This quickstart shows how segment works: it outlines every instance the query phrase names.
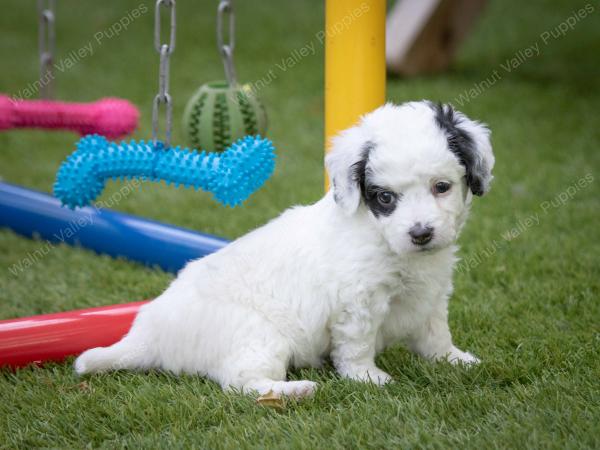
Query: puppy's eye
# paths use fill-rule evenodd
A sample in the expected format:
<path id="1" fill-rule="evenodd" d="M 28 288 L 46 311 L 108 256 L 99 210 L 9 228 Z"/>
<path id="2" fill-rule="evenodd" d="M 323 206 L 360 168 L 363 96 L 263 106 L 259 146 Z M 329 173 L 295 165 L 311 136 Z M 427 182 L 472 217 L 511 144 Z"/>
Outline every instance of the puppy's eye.
<path id="1" fill-rule="evenodd" d="M 377 193 L 377 199 L 380 204 L 385 205 L 390 205 L 393 201 L 395 197 L 395 193 L 388 191 L 381 191 Z"/>
<path id="2" fill-rule="evenodd" d="M 439 195 L 443 194 L 447 192 L 451 189 L 451 183 L 443 181 L 439 181 L 434 184 L 433 189 L 433 194 L 435 195 Z"/>

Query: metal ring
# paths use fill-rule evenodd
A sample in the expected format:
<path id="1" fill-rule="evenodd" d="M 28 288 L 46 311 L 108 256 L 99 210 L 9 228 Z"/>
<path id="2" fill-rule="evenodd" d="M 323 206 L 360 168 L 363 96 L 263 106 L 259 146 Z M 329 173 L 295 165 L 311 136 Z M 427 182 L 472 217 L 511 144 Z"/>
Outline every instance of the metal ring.
<path id="1" fill-rule="evenodd" d="M 163 44 L 161 48 L 160 54 L 159 71 L 159 90 L 158 95 L 162 96 L 168 93 L 170 77 L 170 72 L 169 59 L 170 53 L 167 44 Z"/>
<path id="2" fill-rule="evenodd" d="M 40 94 L 41 98 L 52 98 L 53 65 L 55 49 L 55 0 L 38 0 L 39 26 L 38 46 L 40 67 Z"/>
<path id="3" fill-rule="evenodd" d="M 165 148 L 169 148 L 171 139 L 172 117 L 172 97 L 167 93 L 162 96 L 158 94 L 154 97 L 152 113 L 152 137 L 153 143 L 156 147 L 158 140 L 159 118 L 160 105 L 165 103 L 166 107 L 165 139 L 164 140 Z"/>
<path id="4" fill-rule="evenodd" d="M 161 4 L 170 9 L 170 30 L 169 43 L 167 45 L 169 50 L 169 54 L 173 53 L 175 47 L 176 23 L 175 4 L 175 0 L 157 0 L 155 7 L 155 16 L 154 39 L 154 44 L 156 51 L 160 53 L 162 45 L 161 40 L 160 10 Z"/>
<path id="5" fill-rule="evenodd" d="M 152 136 L 153 144 L 156 146 L 158 142 L 159 120 L 159 111 L 161 103 L 166 105 L 166 111 L 165 134 L 164 144 L 166 148 L 170 147 L 172 124 L 172 99 L 168 91 L 170 74 L 169 58 L 175 48 L 175 33 L 176 27 L 175 0 L 156 0 L 155 12 L 154 45 L 160 55 L 159 72 L 159 91 L 153 100 L 152 115 Z M 170 32 L 169 43 L 161 43 L 161 32 L 160 19 L 161 5 L 171 9 L 170 18 Z"/>
<path id="6" fill-rule="evenodd" d="M 218 4 L 217 25 L 217 44 L 220 51 L 224 46 L 228 45 L 233 53 L 235 46 L 235 17 L 232 4 L 230 0 L 223 0 Z M 229 28 L 228 33 L 229 41 L 226 45 L 224 42 L 223 35 L 223 17 L 225 14 L 229 14 Z"/>
<path id="7" fill-rule="evenodd" d="M 234 64 L 232 51 L 229 46 L 223 46 L 221 49 L 222 58 L 224 66 L 226 78 L 229 85 L 233 86 L 237 85 L 236 73 Z"/>
<path id="8" fill-rule="evenodd" d="M 218 49 L 221 55 L 228 84 L 234 87 L 237 83 L 233 56 L 235 45 L 235 17 L 232 0 L 221 0 L 218 6 L 217 21 L 217 43 Z M 223 27 L 224 17 L 227 13 L 229 16 L 229 25 L 228 34 L 229 42 L 226 44 L 223 36 Z"/>

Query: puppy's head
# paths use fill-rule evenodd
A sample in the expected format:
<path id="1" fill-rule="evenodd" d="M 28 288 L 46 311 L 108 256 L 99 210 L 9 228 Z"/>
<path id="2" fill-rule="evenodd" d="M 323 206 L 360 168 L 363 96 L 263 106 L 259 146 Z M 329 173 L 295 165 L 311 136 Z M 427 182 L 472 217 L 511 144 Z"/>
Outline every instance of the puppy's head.
<path id="1" fill-rule="evenodd" d="M 436 249 L 448 246 L 454 242 L 465 220 L 473 194 L 479 196 L 488 192 L 494 160 L 489 137 L 490 133 L 486 126 L 470 119 L 450 106 L 423 101 L 406 103 L 399 106 L 388 104 L 364 116 L 358 125 L 341 133 L 332 140 L 332 150 L 325 158 L 335 201 L 348 215 L 367 214 L 393 250 L 399 253 Z"/>

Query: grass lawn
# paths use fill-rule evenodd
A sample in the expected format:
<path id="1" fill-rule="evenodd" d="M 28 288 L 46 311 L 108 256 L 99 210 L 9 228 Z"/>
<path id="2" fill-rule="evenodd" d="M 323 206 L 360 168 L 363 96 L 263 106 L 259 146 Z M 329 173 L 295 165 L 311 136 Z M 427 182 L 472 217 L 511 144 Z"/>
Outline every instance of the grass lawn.
<path id="1" fill-rule="evenodd" d="M 377 363 L 397 380 L 383 389 L 338 379 L 332 370 L 302 370 L 289 377 L 314 379 L 321 384 L 315 398 L 277 410 L 259 406 L 249 397 L 222 393 L 216 384 L 197 377 L 176 377 L 163 373 L 115 373 L 78 379 L 69 363 L 0 372 L 0 448 L 164 447 L 238 448 L 594 448 L 600 448 L 600 243 L 598 179 L 600 164 L 600 5 L 582 0 L 494 0 L 448 73 L 408 80 L 389 79 L 388 98 L 396 102 L 425 98 L 452 102 L 465 113 L 490 124 L 497 163 L 493 188 L 489 196 L 475 200 L 472 216 L 460 240 L 462 261 L 449 311 L 456 343 L 479 356 L 484 362 L 472 369 L 424 362 L 398 346 L 380 355 Z M 272 70 L 276 77 L 261 93 L 270 114 L 270 134 L 279 152 L 275 176 L 240 209 L 224 209 L 204 194 L 150 184 L 119 203 L 119 210 L 230 238 L 241 235 L 294 204 L 314 202 L 322 195 L 323 50 L 315 36 L 323 26 L 322 1 L 270 1 L 238 2 L 237 69 L 240 80 L 257 81 Z M 58 5 L 57 49 L 59 59 L 91 42 L 94 53 L 57 76 L 57 94 L 62 100 L 87 101 L 109 95 L 126 97 L 141 107 L 142 122 L 135 138 L 150 137 L 150 106 L 157 89 L 158 57 L 152 46 L 153 3 L 141 0 L 96 2 L 62 1 Z M 151 298 L 162 292 L 173 275 L 74 248 L 58 245 L 32 267 L 15 275 L 9 269 L 43 244 L 0 229 L 0 319 Z M 178 40 L 171 67 L 171 87 L 178 124 L 186 101 L 200 83 L 224 77 L 214 38 L 216 2 L 179 1 L 178 5 Z M 73 134 L 13 131 L 0 134 L 0 177 L 6 181 L 49 192 L 60 161 L 73 150 Z M 5 1 L 0 16 L 0 91 L 17 95 L 38 75 L 35 2 Z M 121 34 L 98 42 L 93 37 L 138 7 L 147 10 Z M 562 35 L 541 39 L 586 5 L 593 10 Z M 309 43 L 316 52 L 302 59 L 292 68 L 280 69 L 281 59 Z M 120 186 L 113 182 L 103 199 Z M 173 142 L 183 142 L 177 127 Z"/>

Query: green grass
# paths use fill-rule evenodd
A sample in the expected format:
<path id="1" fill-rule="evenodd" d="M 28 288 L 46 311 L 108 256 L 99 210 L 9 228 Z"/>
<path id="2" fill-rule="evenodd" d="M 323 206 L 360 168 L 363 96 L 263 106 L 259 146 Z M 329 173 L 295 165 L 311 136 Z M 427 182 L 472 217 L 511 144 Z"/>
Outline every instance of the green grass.
<path id="1" fill-rule="evenodd" d="M 78 379 L 69 364 L 0 372 L 0 448 L 164 447 L 253 448 L 600 448 L 600 260 L 598 180 L 578 189 L 565 203 L 544 212 L 541 206 L 600 168 L 598 109 L 600 102 L 600 45 L 599 8 L 563 36 L 542 45 L 539 34 L 560 25 L 585 1 L 493 1 L 448 73 L 408 80 L 390 79 L 387 98 L 394 101 L 424 98 L 449 101 L 498 70 L 502 79 L 460 109 L 490 124 L 497 161 L 493 191 L 484 199 L 476 199 L 471 218 L 461 238 L 463 261 L 476 261 L 456 275 L 456 291 L 450 306 L 450 319 L 456 342 L 481 357 L 484 363 L 472 369 L 425 362 L 396 347 L 379 356 L 378 364 L 393 375 L 396 382 L 382 389 L 338 379 L 331 369 L 298 371 L 290 377 L 316 379 L 321 387 L 313 399 L 278 410 L 257 406 L 251 398 L 221 392 L 215 384 L 198 377 L 176 377 L 162 373 L 141 374 L 117 373 Z M 238 2 L 237 70 L 241 80 L 259 80 L 273 67 L 277 77 L 261 94 L 270 112 L 270 134 L 279 152 L 276 174 L 242 209 L 219 208 L 207 195 L 149 184 L 120 203 L 116 209 L 231 238 L 258 226 L 292 204 L 313 202 L 322 194 L 323 48 L 285 72 L 274 67 L 282 58 L 313 40 L 323 25 L 322 1 Z M 150 298 L 162 292 L 172 276 L 128 262 L 97 256 L 85 250 L 58 245 L 32 267 L 14 276 L 8 269 L 42 245 L 4 230 L 0 231 L 0 319 Z M 142 109 L 142 125 L 135 138 L 150 137 L 150 104 L 157 87 L 158 56 L 152 48 L 152 3 L 144 4 L 149 11 L 118 36 L 94 47 L 94 54 L 56 77 L 59 98 L 85 101 L 112 94 L 129 98 Z M 172 60 L 171 89 L 175 99 L 175 117 L 181 117 L 185 101 L 202 82 L 224 77 L 214 41 L 214 2 L 178 2 L 178 45 Z M 0 133 L 0 176 L 6 180 L 49 192 L 59 163 L 73 148 L 73 134 L 26 131 Z M 35 80 L 37 73 L 36 24 L 33 2 L 9 0 L 0 16 L 0 91 L 15 94 Z M 82 2 L 67 0 L 58 3 L 58 57 L 87 43 L 141 2 Z M 508 57 L 540 41 L 540 53 L 509 73 L 501 68 Z M 508 242 L 502 235 L 536 214 L 539 221 Z M 114 182 L 103 199 L 120 186 Z M 183 141 L 178 128 L 173 142 Z"/>

